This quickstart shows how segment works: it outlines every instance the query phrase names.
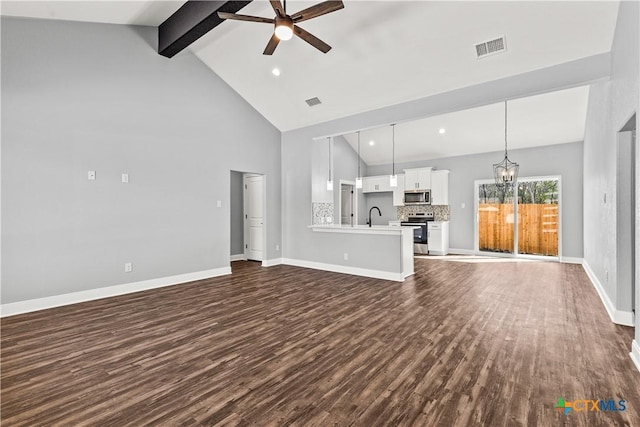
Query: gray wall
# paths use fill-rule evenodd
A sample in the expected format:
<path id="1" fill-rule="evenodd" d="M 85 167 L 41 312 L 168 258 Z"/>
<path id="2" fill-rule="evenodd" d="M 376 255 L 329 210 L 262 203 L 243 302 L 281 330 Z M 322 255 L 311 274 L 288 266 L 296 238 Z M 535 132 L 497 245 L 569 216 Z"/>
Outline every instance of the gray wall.
<path id="1" fill-rule="evenodd" d="M 155 28 L 101 24 L 7 18 L 1 20 L 2 158 L 2 303 L 13 302 L 229 266 L 230 230 L 230 170 L 249 170 L 267 175 L 267 258 L 279 257 L 274 245 L 281 243 L 280 200 L 280 132 L 188 51 L 168 59 L 157 54 L 155 43 L 157 35 Z M 97 170 L 97 181 L 87 181 L 87 170 Z M 133 262 L 134 272 L 124 274 L 124 262 Z M 120 173 L 129 173 L 130 184 L 121 184 Z"/>
<path id="2" fill-rule="evenodd" d="M 235 255 L 244 254 L 244 223 L 243 219 L 244 211 L 243 172 L 231 171 L 230 176 L 230 255 Z"/>
<path id="3" fill-rule="evenodd" d="M 340 219 L 339 215 L 340 199 L 340 180 L 350 181 L 355 183 L 355 179 L 357 174 L 357 169 L 358 155 L 349 144 L 343 136 L 338 136 L 334 138 L 333 155 L 334 193 L 333 197 L 334 205 L 334 223 L 339 223 Z M 365 198 L 360 189 L 356 192 L 358 212 L 358 224 L 364 224 L 363 217 L 363 212 L 366 207 Z M 366 165 L 363 161 L 361 164 L 361 174 L 366 174 Z"/>
<path id="4" fill-rule="evenodd" d="M 328 135 L 341 135 L 362 129 L 455 111 L 515 98 L 592 83 L 609 75 L 610 67 L 610 54 L 603 54 L 486 83 L 436 95 L 410 102 L 283 133 L 282 138 L 283 198 L 283 257 L 316 261 L 320 252 L 334 250 L 328 241 L 322 241 L 308 229 L 311 203 L 311 176 L 309 172 L 312 162 L 312 139 Z M 471 196 L 454 196 L 453 201 L 458 207 L 452 211 L 452 218 L 471 214 L 471 208 L 467 203 L 466 214 L 459 212 L 459 197 L 472 200 Z M 484 161 L 489 165 L 484 177 L 490 177 L 492 164 L 495 160 L 495 154 L 487 155 Z M 462 231 L 452 232 L 455 245 L 465 245 L 465 240 L 459 236 Z M 455 180 L 456 170 L 452 168 L 450 185 L 454 188 L 461 185 Z M 371 258 L 363 261 L 375 266 L 375 250 Z M 579 250 L 569 247 L 567 252 L 579 255 Z M 435 166 L 449 169 L 448 165 L 444 163 Z M 579 156 L 574 162 L 581 163 Z M 473 189 L 467 185 L 469 193 Z M 369 175 L 376 174 L 368 170 Z"/>
<path id="5" fill-rule="evenodd" d="M 562 256 L 582 258 L 583 236 L 582 206 L 583 202 L 583 169 L 581 160 L 583 153 L 581 142 L 508 151 L 510 159 L 520 163 L 520 177 L 561 175 L 562 207 Z M 397 170 L 426 166 L 431 166 L 437 169 L 450 169 L 449 195 L 451 220 L 450 225 L 450 248 L 471 250 L 475 247 L 474 236 L 474 181 L 480 179 L 493 179 L 492 165 L 502 158 L 504 152 L 493 152 L 425 161 L 405 163 L 396 165 Z M 380 166 L 370 166 L 369 170 L 373 175 L 386 173 L 388 165 Z"/>
<path id="6" fill-rule="evenodd" d="M 385 225 L 392 220 L 397 220 L 396 209 L 393 205 L 393 196 L 392 192 L 384 192 L 382 193 L 369 193 L 365 195 L 366 201 L 366 208 L 363 213 L 363 215 L 368 221 L 368 212 L 374 206 L 379 208 L 382 215 L 378 216 L 377 210 L 372 212 L 372 225 Z M 381 172 L 377 172 L 371 175 L 386 175 L 384 170 Z M 369 166 L 370 170 L 373 166 Z"/>
<path id="7" fill-rule="evenodd" d="M 311 143 L 312 152 L 311 181 L 312 200 L 315 202 L 329 202 L 333 203 L 334 211 L 334 223 L 338 224 L 339 220 L 340 180 L 350 181 L 355 183 L 355 179 L 357 174 L 357 161 L 358 157 L 357 153 L 349 144 L 343 136 L 337 136 L 333 139 L 332 152 L 332 177 L 334 184 L 334 190 L 331 192 L 327 191 L 326 183 L 329 171 L 329 145 L 328 138 L 324 138 Z M 364 224 L 362 211 L 365 209 L 366 203 L 364 196 L 361 191 L 358 191 L 357 200 L 359 212 L 358 224 Z M 367 163 L 361 162 L 361 173 L 364 177 L 367 172 Z"/>
<path id="8" fill-rule="evenodd" d="M 620 296 L 628 291 L 628 283 L 617 284 L 617 210 L 620 202 L 617 198 L 617 133 L 638 109 L 639 47 L 640 4 L 636 2 L 624 1 L 620 5 L 611 56 L 611 79 L 593 84 L 590 92 L 584 143 L 584 259 L 593 271 L 616 308 L 622 310 L 628 306 Z M 636 335 L 640 329 L 640 316 L 636 316 Z"/>

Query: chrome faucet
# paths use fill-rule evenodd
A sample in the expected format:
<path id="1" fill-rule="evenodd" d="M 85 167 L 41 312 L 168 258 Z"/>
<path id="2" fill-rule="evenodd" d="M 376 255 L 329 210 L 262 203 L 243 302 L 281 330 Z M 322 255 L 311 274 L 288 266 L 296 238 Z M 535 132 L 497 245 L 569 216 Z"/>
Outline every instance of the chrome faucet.
<path id="1" fill-rule="evenodd" d="M 379 208 L 377 206 L 373 206 L 369 211 L 368 224 L 370 228 L 372 224 L 370 223 L 372 222 L 371 218 L 372 210 L 375 209 L 378 211 L 379 215 L 380 216 L 381 216 L 381 212 Z"/>

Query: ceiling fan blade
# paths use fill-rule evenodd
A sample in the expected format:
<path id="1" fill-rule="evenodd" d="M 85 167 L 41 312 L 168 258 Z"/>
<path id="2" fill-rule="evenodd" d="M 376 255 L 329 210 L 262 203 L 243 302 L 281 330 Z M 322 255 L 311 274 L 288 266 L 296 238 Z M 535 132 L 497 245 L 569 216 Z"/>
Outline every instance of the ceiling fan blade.
<path id="1" fill-rule="evenodd" d="M 278 0 L 270 0 L 270 2 L 273 8 L 277 15 L 281 16 L 279 17 L 284 17 L 286 14 L 281 2 Z"/>
<path id="2" fill-rule="evenodd" d="M 292 15 L 291 16 L 292 20 L 296 23 L 304 21 L 310 19 L 342 9 L 344 5 L 342 1 L 327 1 L 320 3 L 303 10 Z"/>
<path id="3" fill-rule="evenodd" d="M 268 43 L 263 53 L 263 55 L 272 55 L 276 48 L 280 40 L 274 33 Z"/>
<path id="4" fill-rule="evenodd" d="M 298 26 L 294 24 L 294 34 L 301 38 L 316 48 L 326 54 L 330 49 L 331 51 L 331 46 L 330 46 L 315 36 Z"/>
<path id="5" fill-rule="evenodd" d="M 268 18 L 258 17 L 246 15 L 237 14 L 225 12 L 218 12 L 218 16 L 222 19 L 236 20 L 245 21 L 267 23 L 274 24 L 274 18 Z"/>

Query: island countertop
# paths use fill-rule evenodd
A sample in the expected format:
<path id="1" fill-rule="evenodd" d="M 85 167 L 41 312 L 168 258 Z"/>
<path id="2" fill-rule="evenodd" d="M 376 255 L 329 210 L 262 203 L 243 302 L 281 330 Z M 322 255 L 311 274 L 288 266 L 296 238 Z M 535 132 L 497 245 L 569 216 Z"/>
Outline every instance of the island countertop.
<path id="1" fill-rule="evenodd" d="M 345 233 L 362 234 L 372 234 L 395 235 L 402 235 L 404 231 L 406 233 L 412 232 L 413 229 L 418 227 L 411 227 L 407 226 L 403 227 L 384 225 L 373 225 L 370 227 L 367 225 L 353 225 L 324 224 L 320 225 L 313 225 L 307 226 L 315 232 Z"/>

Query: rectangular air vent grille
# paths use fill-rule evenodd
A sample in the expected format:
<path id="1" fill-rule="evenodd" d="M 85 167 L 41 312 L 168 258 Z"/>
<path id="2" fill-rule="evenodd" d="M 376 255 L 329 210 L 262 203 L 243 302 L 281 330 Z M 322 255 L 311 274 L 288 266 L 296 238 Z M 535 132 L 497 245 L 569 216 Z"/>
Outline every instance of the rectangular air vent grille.
<path id="1" fill-rule="evenodd" d="M 305 102 L 311 107 L 321 104 L 321 101 L 316 97 L 308 99 Z"/>
<path id="2" fill-rule="evenodd" d="M 505 37 L 503 36 L 498 38 L 483 42 L 475 45 L 476 53 L 478 59 L 490 55 L 506 51 L 506 46 Z"/>

